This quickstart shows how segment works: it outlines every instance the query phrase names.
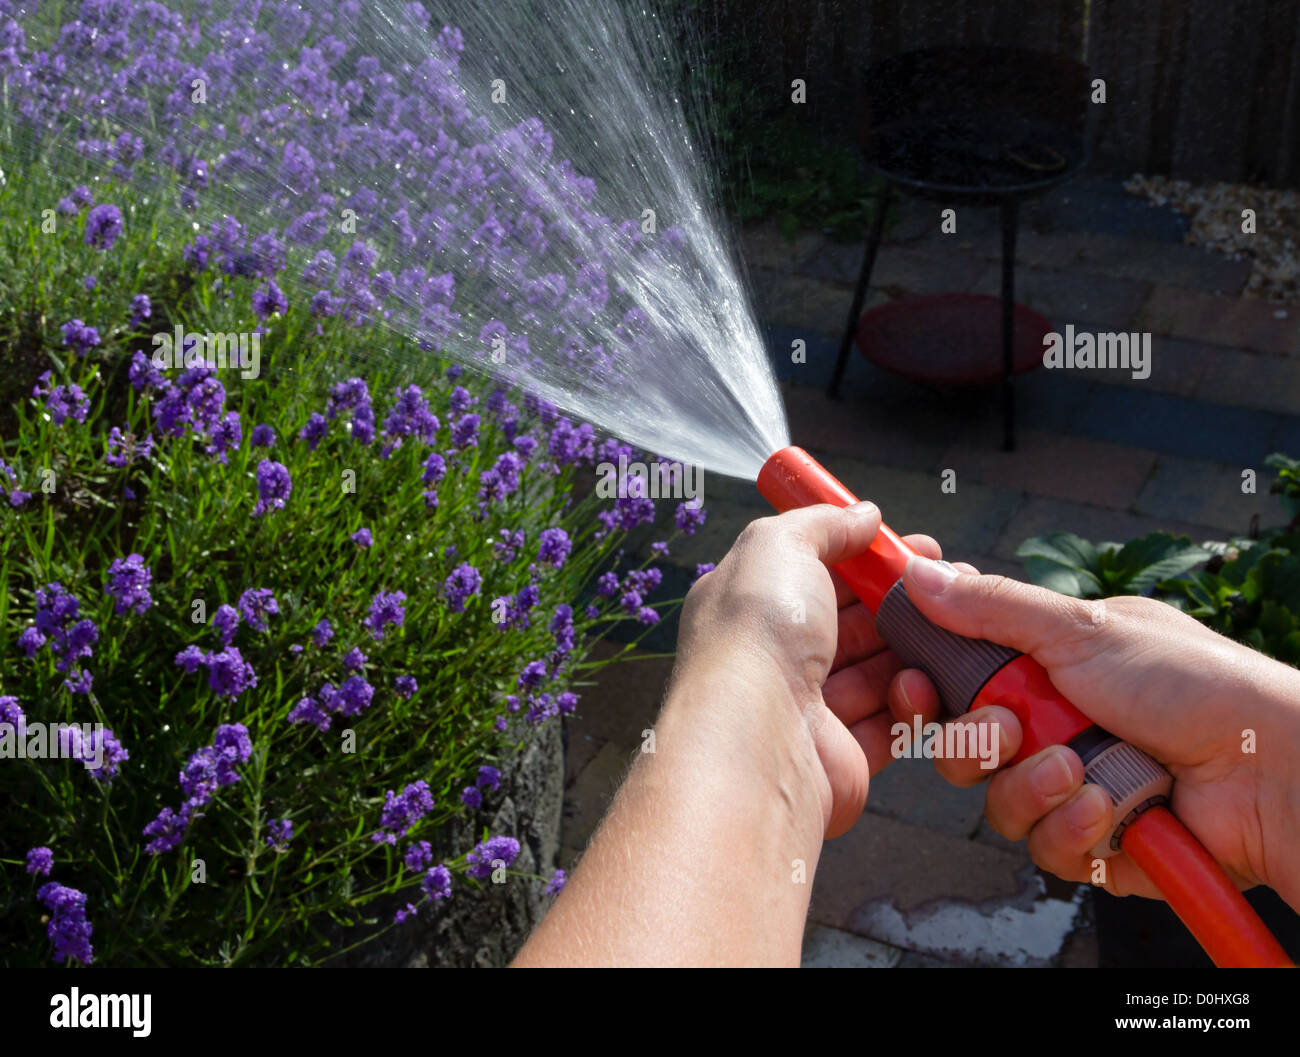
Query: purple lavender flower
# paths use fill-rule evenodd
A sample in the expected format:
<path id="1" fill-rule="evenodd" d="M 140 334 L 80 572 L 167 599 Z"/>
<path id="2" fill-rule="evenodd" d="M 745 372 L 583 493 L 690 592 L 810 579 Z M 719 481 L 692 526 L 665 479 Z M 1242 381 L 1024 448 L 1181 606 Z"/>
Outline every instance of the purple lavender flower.
<path id="1" fill-rule="evenodd" d="M 477 444 L 480 415 L 471 413 L 462 416 L 453 423 L 451 435 L 453 446 L 459 450 Z"/>
<path id="2" fill-rule="evenodd" d="M 700 579 L 706 574 L 712 571 L 716 568 L 716 564 L 711 562 L 697 564 L 695 570 L 695 576 L 696 580 Z"/>
<path id="3" fill-rule="evenodd" d="M 705 523 L 707 513 L 703 507 L 691 505 L 697 501 L 692 500 L 678 505 L 675 514 L 676 525 L 685 535 L 691 535 Z"/>
<path id="4" fill-rule="evenodd" d="M 52 851 L 49 847 L 43 846 L 30 848 L 26 854 L 26 873 L 30 875 L 48 876 L 52 870 L 54 859 Z"/>
<path id="5" fill-rule="evenodd" d="M 325 646 L 332 638 L 334 633 L 330 621 L 326 618 L 322 618 L 317 624 L 313 630 L 312 635 L 313 642 L 316 646 L 321 647 Z"/>
<path id="6" fill-rule="evenodd" d="M 264 319 L 274 314 L 284 315 L 288 309 L 288 302 L 284 294 L 273 280 L 268 280 L 265 284 L 259 287 L 252 296 L 252 306 L 259 319 Z"/>
<path id="7" fill-rule="evenodd" d="M 479 788 L 487 790 L 494 790 L 499 787 L 501 779 L 501 773 L 496 767 L 489 765 L 481 765 L 478 770 L 478 775 L 475 782 Z"/>
<path id="8" fill-rule="evenodd" d="M 385 804 L 381 814 L 381 829 L 372 834 L 372 842 L 396 844 L 397 839 L 405 835 L 411 827 L 433 809 L 434 803 L 427 781 L 421 780 L 406 786 L 400 795 L 391 790 L 386 793 Z"/>
<path id="9" fill-rule="evenodd" d="M 436 485 L 444 476 L 446 472 L 446 462 L 442 455 L 435 452 L 430 454 L 424 462 L 421 480 L 426 483 Z"/>
<path id="10" fill-rule="evenodd" d="M 462 791 L 460 796 L 461 802 L 472 810 L 476 810 L 480 808 L 482 804 L 482 795 L 480 790 L 474 786 L 467 786 Z"/>
<path id="11" fill-rule="evenodd" d="M 9 725 L 21 737 L 21 730 L 25 723 L 25 716 L 15 696 L 0 696 L 0 726 Z"/>
<path id="12" fill-rule="evenodd" d="M 252 628 L 259 632 L 266 632 L 268 628 L 265 618 L 279 614 L 278 603 L 270 589 L 247 589 L 240 597 L 237 603 L 238 611 Z"/>
<path id="13" fill-rule="evenodd" d="M 295 724 L 310 724 L 322 732 L 328 730 L 332 721 L 330 716 L 317 700 L 311 697 L 304 697 L 298 701 L 287 717 L 289 722 Z"/>
<path id="14" fill-rule="evenodd" d="M 137 294 L 130 301 L 131 313 L 130 324 L 133 328 L 151 317 L 152 312 L 151 300 L 147 294 Z"/>
<path id="15" fill-rule="evenodd" d="M 70 745 L 70 756 L 90 766 L 90 776 L 105 785 L 110 784 L 119 775 L 121 764 L 130 759 L 130 755 L 110 729 L 97 726 L 88 741 L 78 727 L 72 725 L 69 729 Z"/>
<path id="16" fill-rule="evenodd" d="M 137 391 L 146 388 L 161 388 L 165 382 L 165 378 L 142 351 L 136 350 L 132 356 L 128 376 L 132 387 Z"/>
<path id="17" fill-rule="evenodd" d="M 103 203 L 92 208 L 86 219 L 84 239 L 86 245 L 105 251 L 110 250 L 123 229 L 123 220 L 121 212 L 117 206 L 111 204 Z"/>
<path id="18" fill-rule="evenodd" d="M 142 835 L 152 838 L 146 845 L 145 851 L 151 855 L 157 855 L 174 849 L 181 844 L 191 820 L 191 807 L 185 804 L 178 813 L 169 807 L 163 808 L 155 819 L 144 827 Z"/>
<path id="19" fill-rule="evenodd" d="M 526 664 L 518 677 L 517 685 L 521 688 L 525 689 L 538 687 L 547 675 L 547 666 L 544 660 L 536 660 Z"/>
<path id="20" fill-rule="evenodd" d="M 321 439 L 325 436 L 328 429 L 328 422 L 326 418 L 318 413 L 312 413 L 307 422 L 300 431 L 298 435 L 300 439 L 307 441 L 309 451 L 314 451 Z"/>
<path id="21" fill-rule="evenodd" d="M 555 895 L 562 891 L 567 881 L 566 871 L 562 869 L 557 869 L 552 877 L 547 883 L 544 890 L 546 895 Z"/>
<path id="22" fill-rule="evenodd" d="M 47 882 L 37 893 L 38 899 L 53 913 L 47 928 L 47 934 L 54 945 L 56 962 L 62 963 L 70 957 L 84 964 L 93 963 L 93 949 L 90 940 L 94 928 L 85 916 L 86 894 L 54 882 Z"/>
<path id="23" fill-rule="evenodd" d="M 480 880 L 487 879 L 495 868 L 494 863 L 502 863 L 507 869 L 516 860 L 520 851 L 520 844 L 516 839 L 504 835 L 491 838 L 478 844 L 475 849 L 467 854 L 467 874 Z"/>
<path id="24" fill-rule="evenodd" d="M 282 853 L 288 851 L 288 846 L 294 835 L 294 828 L 291 820 L 287 818 L 272 820 L 268 826 L 268 834 L 265 839 L 266 846 L 278 853 Z"/>
<path id="25" fill-rule="evenodd" d="M 360 649 L 355 647 L 344 656 L 342 663 L 344 670 L 351 671 L 355 671 L 361 669 L 368 661 L 368 657 Z"/>
<path id="26" fill-rule="evenodd" d="M 418 685 L 417 681 L 414 677 L 407 675 L 403 675 L 396 678 L 394 684 L 395 692 L 403 698 L 409 700 L 418 691 Z"/>
<path id="27" fill-rule="evenodd" d="M 373 637 L 378 641 L 384 637 L 385 629 L 390 625 L 399 627 L 403 625 L 405 614 L 404 604 L 407 597 L 402 591 L 390 592 L 379 591 L 374 597 L 367 617 L 364 622 Z"/>
<path id="28" fill-rule="evenodd" d="M 28 626 L 18 635 L 17 644 L 29 660 L 33 658 L 35 654 L 46 642 L 46 637 L 34 626 Z"/>
<path id="29" fill-rule="evenodd" d="M 143 440 L 137 440 L 132 433 L 123 434 L 117 426 L 111 428 L 106 444 L 105 464 L 118 468 L 124 468 L 140 458 L 148 458 L 153 449 L 152 435 L 148 434 Z"/>
<path id="30" fill-rule="evenodd" d="M 266 424 L 257 424 L 252 430 L 250 436 L 250 445 L 253 447 L 272 447 L 276 441 L 276 435 L 272 427 Z"/>
<path id="31" fill-rule="evenodd" d="M 562 568 L 572 548 L 572 543 L 566 531 L 560 528 L 550 528 L 542 531 L 539 542 L 538 559 L 551 565 L 556 568 Z"/>
<path id="32" fill-rule="evenodd" d="M 449 869 L 441 864 L 430 869 L 422 882 L 422 887 L 429 899 L 434 901 L 448 897 L 451 891 L 451 874 Z"/>
<path id="33" fill-rule="evenodd" d="M 212 623 L 220 637 L 223 647 L 228 646 L 233 639 L 241 619 L 238 611 L 233 607 L 227 604 L 221 604 L 214 615 Z M 188 670 L 192 674 L 193 668 Z M 194 646 L 189 649 L 196 649 Z"/>
<path id="34" fill-rule="evenodd" d="M 521 530 L 503 530 L 500 539 L 493 546 L 495 556 L 504 564 L 508 564 L 513 561 L 517 553 L 523 548 L 525 541 L 525 533 Z"/>
<path id="35" fill-rule="evenodd" d="M 429 841 L 423 840 L 411 844 L 405 853 L 403 859 L 405 865 L 408 870 L 417 873 L 428 869 L 432 861 L 432 849 Z"/>
<path id="36" fill-rule="evenodd" d="M 79 423 L 85 423 L 89 408 L 89 400 L 77 384 L 66 386 L 60 385 L 53 388 L 45 399 L 45 408 L 55 426 L 60 425 L 69 417 Z"/>
<path id="37" fill-rule="evenodd" d="M 237 647 L 231 645 L 225 647 L 221 652 L 207 655 L 204 662 L 208 668 L 210 688 L 219 696 L 235 698 L 245 690 L 257 686 L 257 678 L 250 664 L 244 660 Z"/>
<path id="38" fill-rule="evenodd" d="M 454 569 L 443 584 L 442 592 L 450 610 L 455 613 L 463 612 L 468 598 L 479 593 L 482 582 L 481 575 L 475 567 L 467 563 L 463 563 Z"/>
<path id="39" fill-rule="evenodd" d="M 292 483 L 288 470 L 283 464 L 269 460 L 263 460 L 258 464 L 256 475 L 259 499 L 254 511 L 254 516 L 259 516 L 270 510 L 283 509 L 292 491 Z"/>
<path id="40" fill-rule="evenodd" d="M 373 544 L 373 539 L 371 531 L 367 528 L 361 528 L 349 537 L 358 547 L 365 548 L 370 548 Z"/>
<path id="41" fill-rule="evenodd" d="M 151 582 L 151 571 L 145 563 L 142 555 L 132 554 L 124 559 L 115 559 L 110 565 L 107 591 L 115 600 L 115 613 L 120 616 L 130 612 L 140 614 L 148 610 L 152 603 L 149 587 Z"/>
<path id="42" fill-rule="evenodd" d="M 373 698 L 374 688 L 362 676 L 354 675 L 343 682 L 333 696 L 331 704 L 334 709 L 349 717 L 360 715 L 369 707 Z"/>
<path id="43" fill-rule="evenodd" d="M 175 655 L 174 663 L 182 668 L 186 674 L 191 675 L 195 673 L 200 666 L 206 664 L 207 657 L 198 646 L 190 645 Z M 230 607 L 221 607 L 227 609 Z"/>

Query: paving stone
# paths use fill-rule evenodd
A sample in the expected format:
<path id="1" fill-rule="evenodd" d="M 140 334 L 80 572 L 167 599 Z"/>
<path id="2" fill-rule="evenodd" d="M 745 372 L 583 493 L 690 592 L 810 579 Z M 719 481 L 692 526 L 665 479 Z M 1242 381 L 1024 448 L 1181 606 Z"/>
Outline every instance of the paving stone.
<path id="1" fill-rule="evenodd" d="M 1138 498 L 1134 508 L 1137 513 L 1168 521 L 1189 522 L 1211 526 L 1228 535 L 1246 533 L 1253 515 L 1258 514 L 1264 526 L 1282 525 L 1287 521 L 1280 497 L 1267 493 L 1272 471 L 1259 459 L 1245 466 L 1167 456 L 1161 456 L 1153 474 Z M 1254 469 L 1256 473 L 1255 494 L 1242 493 L 1243 469 Z"/>
<path id="2" fill-rule="evenodd" d="M 1224 348 L 1207 343 L 1157 334 L 1152 336 L 1152 347 L 1148 377 L 1135 379 L 1131 370 L 1115 369 L 1094 369 L 1086 372 L 1092 382 L 1109 386 L 1125 386 L 1136 390 L 1151 391 L 1185 397 L 1197 396 L 1203 388 L 1207 362 L 1211 357 L 1223 354 Z M 1216 403 L 1237 403 L 1231 400 L 1215 400 Z M 1054 371 L 1055 374 L 1068 374 L 1068 371 Z"/>
<path id="3" fill-rule="evenodd" d="M 1064 435 L 1034 430 L 1020 430 L 1016 452 L 1002 451 L 1000 431 L 985 429 L 982 436 L 963 437 L 943 457 L 941 467 L 955 469 L 958 491 L 964 482 L 973 481 L 1022 491 L 1126 510 L 1135 500 L 1155 465 L 1156 453 Z"/>
<path id="4" fill-rule="evenodd" d="M 1026 539 L 1059 531 L 1068 531 L 1096 543 L 1109 542 L 1123 543 L 1156 531 L 1168 532 L 1175 535 L 1187 535 L 1197 542 L 1222 538 L 1222 531 L 1210 526 L 1198 525 L 1134 514 L 1046 497 L 1030 497 L 1009 522 L 993 551 L 995 556 L 1008 560 L 1014 559 L 1016 550 Z"/>
<path id="5" fill-rule="evenodd" d="M 1235 261 L 1226 256 L 1189 244 L 1124 237 L 1102 232 L 1058 231 L 1043 233 L 1022 229 L 1017 246 L 1017 262 L 1028 267 L 1065 271 L 1075 274 L 1097 274 L 1233 296 L 1239 296 L 1253 268 L 1248 260 Z"/>
<path id="6" fill-rule="evenodd" d="M 1260 300 L 1222 296 L 1157 283 L 1134 329 L 1194 339 L 1215 344 L 1290 355 L 1300 354 L 1300 314 L 1291 313 L 1285 318 L 1276 318 L 1277 306 Z"/>
<path id="7" fill-rule="evenodd" d="M 1129 331 L 1139 329 L 1134 324 L 1147 298 L 1149 284 L 1105 275 L 1079 274 L 1033 268 L 1018 268 L 1015 277 L 1015 300 L 1044 316 L 1059 330 L 1070 322 L 1080 329 L 1092 323 L 1105 330 Z M 992 268 L 974 288 L 974 292 L 998 296 L 1000 292 L 1000 271 Z"/>
<path id="8" fill-rule="evenodd" d="M 1040 231 L 1086 231 L 1092 233 L 1107 233 L 1121 237 L 1182 243 L 1190 226 L 1189 219 L 1169 207 L 1156 206 L 1144 199 L 1126 193 L 1120 180 L 1098 173 L 1085 172 L 1029 204 L 1025 218 Z"/>
<path id="9" fill-rule="evenodd" d="M 1057 965 L 1062 968 L 1098 968 L 1100 964 L 1100 953 L 1098 939 L 1095 931 L 1091 929 L 1076 929 L 1067 939 L 1063 947 Z"/>
<path id="10" fill-rule="evenodd" d="M 870 779 L 867 810 L 873 813 L 904 821 L 960 838 L 970 838 L 984 813 L 984 787 L 959 788 L 951 785 L 941 778 L 931 761 L 922 759 L 902 759 L 893 761 Z"/>
<path id="11" fill-rule="evenodd" d="M 765 223 L 744 228 L 739 235 L 739 242 L 742 259 L 751 270 L 761 268 L 789 272 L 793 272 L 800 260 L 826 241 L 824 234 L 813 231 L 800 232 L 794 239 L 785 239 L 776 223 Z"/>
<path id="12" fill-rule="evenodd" d="M 888 968 L 896 966 L 904 954 L 901 950 L 843 930 L 812 924 L 806 931 L 801 962 L 802 968 Z"/>
<path id="13" fill-rule="evenodd" d="M 942 494 L 938 474 L 922 474 L 903 471 L 842 456 L 828 456 L 823 464 L 857 495 L 877 503 L 890 527 L 900 534 L 925 533 L 939 540 L 950 560 L 966 560 L 967 556 L 992 552 L 1003 528 L 1022 502 L 1020 491 L 977 484 L 959 485 L 955 494 Z"/>
<path id="14" fill-rule="evenodd" d="M 956 236 L 952 235 L 910 246 L 881 246 L 873 267 L 869 285 L 877 289 L 914 294 L 932 294 L 968 290 L 975 286 L 990 268 L 989 262 L 973 250 L 962 250 Z M 866 246 L 827 244 L 816 249 L 800 263 L 800 274 L 818 279 L 857 285 Z"/>
<path id="15" fill-rule="evenodd" d="M 967 968 L 966 963 L 960 960 L 939 958 L 935 956 L 907 950 L 895 967 L 900 968 Z"/>
<path id="16" fill-rule="evenodd" d="M 561 845 L 573 848 L 585 848 L 626 775 L 633 758 L 631 754 L 611 743 L 605 743 L 565 793 L 562 823 Z"/>
<path id="17" fill-rule="evenodd" d="M 753 275 L 753 304 L 757 317 L 770 325 L 801 328 L 810 332 L 838 336 L 842 333 L 852 301 L 852 290 L 846 287 L 810 278 L 760 270 Z"/>
<path id="18" fill-rule="evenodd" d="M 1045 885 L 1021 851 L 1006 851 L 867 812 L 850 833 L 826 844 L 816 876 L 809 919 L 906 949 L 976 964 L 1046 965 L 1055 958 L 1074 924 L 1077 904 L 1050 897 Z"/>
<path id="19" fill-rule="evenodd" d="M 564 719 L 569 741 L 566 756 L 566 784 L 575 781 L 587 764 L 607 742 L 629 752 L 639 745 L 644 730 L 652 725 L 657 716 L 673 665 L 672 659 L 655 656 L 646 650 L 633 648 L 623 659 L 610 663 L 589 677 L 595 685 L 577 686 L 581 701 L 577 713 Z M 603 640 L 595 644 L 588 657 L 588 661 L 607 661 L 623 652 L 624 644 Z"/>
<path id="20" fill-rule="evenodd" d="M 1211 403 L 1258 409 L 1300 416 L 1300 360 L 1250 352 L 1241 349 L 1207 346 L 1210 351 L 1203 356 L 1203 369 L 1194 394 L 1199 399 Z"/>
<path id="21" fill-rule="evenodd" d="M 978 843 L 1010 852 L 1026 854 L 1024 842 L 1013 842 L 994 831 L 988 822 L 986 818 L 981 818 L 973 839 Z"/>
<path id="22" fill-rule="evenodd" d="M 888 462 L 892 467 L 925 472 L 937 467 L 946 447 L 943 440 L 922 429 L 899 429 L 896 403 L 882 414 L 879 402 L 847 397 L 833 401 L 820 389 L 792 385 L 783 394 L 793 442 L 820 456 L 826 454 L 851 455 Z"/>
<path id="23" fill-rule="evenodd" d="M 1025 579 L 1022 562 L 1016 559 L 1011 560 L 989 554 L 971 556 L 961 559 L 973 566 L 984 575 L 993 574 L 1006 576 L 1017 579 Z"/>
<path id="24" fill-rule="evenodd" d="M 1150 391 L 1093 384 L 1084 403 L 1065 431 L 1099 440 L 1193 458 L 1232 461 L 1248 466 L 1270 451 L 1269 445 L 1279 426 L 1279 416 L 1244 408 L 1226 407 Z"/>

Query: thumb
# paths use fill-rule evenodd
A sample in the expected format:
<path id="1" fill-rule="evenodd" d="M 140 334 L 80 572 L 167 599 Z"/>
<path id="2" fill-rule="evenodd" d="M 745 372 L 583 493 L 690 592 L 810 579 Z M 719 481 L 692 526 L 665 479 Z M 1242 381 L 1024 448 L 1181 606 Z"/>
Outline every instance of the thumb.
<path id="1" fill-rule="evenodd" d="M 1105 611 L 1101 604 L 1078 599 L 998 575 L 964 575 L 946 563 L 915 556 L 909 559 L 904 575 L 904 586 L 911 601 L 933 622 L 960 635 L 992 641 L 1033 655 L 1049 647 L 1060 646 L 1093 636 L 1105 625 Z"/>
<path id="2" fill-rule="evenodd" d="M 881 513 L 875 505 L 866 500 L 844 508 L 821 504 L 791 510 L 779 515 L 775 521 L 782 529 L 810 547 L 824 564 L 833 565 L 861 554 L 867 550 L 874 540 L 881 523 Z"/>

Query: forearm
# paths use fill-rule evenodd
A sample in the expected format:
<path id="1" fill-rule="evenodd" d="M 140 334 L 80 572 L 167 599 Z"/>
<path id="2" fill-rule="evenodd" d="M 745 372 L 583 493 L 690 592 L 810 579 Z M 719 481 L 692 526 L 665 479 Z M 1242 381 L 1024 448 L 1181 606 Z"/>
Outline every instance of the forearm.
<path id="1" fill-rule="evenodd" d="M 823 835 L 824 810 L 814 747 L 796 707 L 775 688 L 738 690 L 738 679 L 717 673 L 676 680 L 655 728 L 654 752 L 641 753 L 572 878 L 552 909 L 516 959 L 515 965 L 797 965 L 813 874 Z"/>
<path id="2" fill-rule="evenodd" d="M 1259 815 L 1264 833 L 1275 835 L 1262 843 L 1267 850 L 1259 872 L 1288 904 L 1300 912 L 1300 842 L 1294 838 L 1300 831 L 1300 671 L 1277 662 L 1267 661 L 1256 685 L 1260 695 L 1258 712 L 1245 710 L 1239 703 L 1234 710 L 1239 718 L 1243 751 L 1253 750 L 1258 755 L 1260 771 Z M 1254 732 L 1254 737 L 1248 739 L 1247 730 Z"/>

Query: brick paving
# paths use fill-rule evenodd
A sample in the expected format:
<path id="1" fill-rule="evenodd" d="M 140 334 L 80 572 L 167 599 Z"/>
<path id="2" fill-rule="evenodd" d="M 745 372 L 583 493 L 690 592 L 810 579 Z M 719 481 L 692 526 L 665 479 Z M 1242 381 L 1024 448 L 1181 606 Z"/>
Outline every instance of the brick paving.
<path id="1" fill-rule="evenodd" d="M 1274 449 L 1300 454 L 1300 312 L 1241 297 L 1250 266 L 1182 243 L 1182 218 L 1125 196 L 1118 184 L 1088 177 L 1062 189 L 1023 212 L 1016 279 L 1018 299 L 1046 315 L 1057 329 L 1153 332 L 1152 376 L 1139 380 L 1122 371 L 1036 371 L 1020 380 L 1018 452 L 1001 452 L 997 393 L 984 389 L 940 391 L 892 378 L 855 353 L 837 403 L 824 396 L 863 247 L 834 244 L 812 232 L 787 243 L 769 227 L 744 232 L 742 254 L 787 404 L 792 436 L 862 495 L 872 498 L 899 532 L 924 531 L 943 542 L 947 554 L 987 570 L 1017 575 L 1016 547 L 1029 536 L 1065 529 L 1095 540 L 1126 540 L 1160 529 L 1212 540 L 1245 530 L 1255 514 L 1267 525 L 1283 520 L 1262 459 Z M 982 791 L 948 788 L 925 761 L 902 760 L 874 778 L 867 812 L 849 835 L 827 845 L 815 881 L 805 955 L 808 966 L 1097 965 L 1097 946 L 1080 891 L 1037 872 L 1024 849 L 994 834 L 982 819 Z M 657 712 L 672 660 L 649 657 L 603 669 L 585 691 L 583 712 L 566 723 L 569 768 L 564 846 L 569 863 L 577 858 Z M 938 205 L 905 200 L 876 261 L 868 307 L 902 296 L 943 291 L 998 292 L 996 212 L 962 211 L 956 236 L 938 233 Z M 695 562 L 718 559 L 744 524 L 767 511 L 751 484 L 714 478 L 706 482 L 707 526 L 674 552 L 664 591 L 684 590 Z M 670 652 L 675 628 L 666 619 L 648 644 Z M 1262 494 L 1242 494 L 1241 474 L 1256 469 Z M 807 364 L 789 364 L 790 341 L 807 342 Z M 956 493 L 940 492 L 940 473 L 956 471 Z M 602 643 L 601 657 L 622 647 Z"/>

